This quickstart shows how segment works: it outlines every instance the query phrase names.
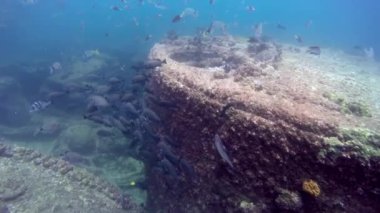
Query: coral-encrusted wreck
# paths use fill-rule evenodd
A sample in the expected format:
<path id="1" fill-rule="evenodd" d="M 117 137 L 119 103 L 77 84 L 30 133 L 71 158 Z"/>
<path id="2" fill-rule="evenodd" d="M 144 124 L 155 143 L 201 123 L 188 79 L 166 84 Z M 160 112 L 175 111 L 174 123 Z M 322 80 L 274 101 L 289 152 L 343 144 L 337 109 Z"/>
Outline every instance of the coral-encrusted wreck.
<path id="1" fill-rule="evenodd" d="M 380 117 L 378 100 L 380 76 L 372 73 L 379 65 L 329 49 L 322 49 L 322 56 L 309 55 L 306 48 L 282 45 L 251 39 L 217 37 L 213 38 L 195 38 L 183 37 L 157 44 L 151 49 L 150 58 L 164 60 L 168 62 L 152 74 L 149 86 L 159 100 L 147 102 L 165 119 L 164 125 L 178 144 L 173 148 L 176 154 L 193 166 L 197 176 L 191 179 L 183 177 L 183 182 L 171 185 L 153 169 L 148 171 L 149 191 L 148 206 L 161 212 L 337 212 L 380 212 Z M 233 164 L 227 163 L 214 142 L 216 133 L 220 138 L 225 152 Z M 173 103 L 174 107 L 159 106 L 160 101 Z"/>

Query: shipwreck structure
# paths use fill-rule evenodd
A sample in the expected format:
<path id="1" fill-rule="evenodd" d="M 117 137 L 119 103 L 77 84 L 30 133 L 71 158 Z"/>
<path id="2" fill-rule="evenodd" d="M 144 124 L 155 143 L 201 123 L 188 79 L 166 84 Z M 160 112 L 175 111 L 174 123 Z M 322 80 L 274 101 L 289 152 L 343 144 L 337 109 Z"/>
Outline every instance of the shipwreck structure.
<path id="1" fill-rule="evenodd" d="M 380 211 L 380 114 L 376 96 L 380 90 L 376 85 L 380 76 L 372 72 L 378 65 L 328 49 L 323 49 L 320 56 L 308 53 L 307 48 L 276 44 L 270 41 L 227 37 L 182 37 L 164 41 L 155 45 L 150 52 L 150 59 L 167 60 L 165 64 L 155 71 L 148 85 L 156 98 L 147 103 L 161 116 L 165 127 L 175 142 L 172 148 L 174 153 L 193 167 L 194 175 L 179 175 L 180 182 L 172 181 L 169 172 L 157 172 L 155 168 L 148 169 L 149 197 L 148 206 L 161 212 L 374 212 Z M 161 103 L 172 103 L 173 107 Z"/>

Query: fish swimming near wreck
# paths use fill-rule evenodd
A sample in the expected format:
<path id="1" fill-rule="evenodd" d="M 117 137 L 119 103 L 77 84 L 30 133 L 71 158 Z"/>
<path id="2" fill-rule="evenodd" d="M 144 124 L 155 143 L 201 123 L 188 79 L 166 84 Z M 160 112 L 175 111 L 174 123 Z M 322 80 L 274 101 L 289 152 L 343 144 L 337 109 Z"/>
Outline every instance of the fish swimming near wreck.
<path id="1" fill-rule="evenodd" d="M 298 43 L 303 43 L 303 41 L 302 37 L 296 34 L 295 33 L 294 38 Z"/>
<path id="2" fill-rule="evenodd" d="M 234 168 L 234 167 L 231 160 L 228 155 L 227 156 L 226 150 L 219 135 L 217 134 L 215 134 L 214 139 L 214 144 L 219 154 L 223 160 L 224 161 L 232 168 Z"/>
<path id="3" fill-rule="evenodd" d="M 182 18 L 180 15 L 175 15 L 172 19 L 172 23 L 176 23 L 180 21 Z"/>
<path id="4" fill-rule="evenodd" d="M 248 5 L 246 8 L 247 11 L 250 12 L 255 12 L 256 10 L 256 8 L 252 5 Z"/>
<path id="5" fill-rule="evenodd" d="M 142 62 L 132 66 L 132 68 L 139 70 L 140 69 L 154 69 L 154 68 L 162 66 L 162 65 L 167 63 L 166 59 L 162 60 L 158 59 L 152 59 L 148 60 L 144 62 Z"/>
<path id="6" fill-rule="evenodd" d="M 49 68 L 49 72 L 51 75 L 59 72 L 62 71 L 62 66 L 60 62 L 54 62 Z"/>
<path id="7" fill-rule="evenodd" d="M 144 107 L 143 110 L 143 112 L 142 112 L 144 116 L 151 120 L 156 122 L 160 122 L 161 120 L 159 116 L 152 110 L 146 107 Z"/>
<path id="8" fill-rule="evenodd" d="M 287 30 L 286 26 L 285 26 L 281 24 L 277 24 L 276 28 L 277 26 L 277 29 L 282 30 Z"/>
<path id="9" fill-rule="evenodd" d="M 29 108 L 29 112 L 32 113 L 40 111 L 46 109 L 50 104 L 51 106 L 51 101 L 34 101 Z"/>
<path id="10" fill-rule="evenodd" d="M 87 60 L 92 58 L 99 57 L 101 54 L 99 50 L 97 49 L 93 50 L 88 50 L 84 51 L 83 55 L 83 59 Z"/>
<path id="11" fill-rule="evenodd" d="M 100 109 L 106 108 L 110 106 L 110 103 L 102 96 L 97 95 L 93 95 L 88 98 L 88 102 L 87 106 L 86 111 L 91 113 L 92 112 L 96 111 Z"/>
<path id="12" fill-rule="evenodd" d="M 180 14 L 176 15 L 172 18 L 172 23 L 176 23 L 180 21 L 184 18 L 189 16 L 193 17 L 197 17 L 198 16 L 198 12 L 195 9 L 191 8 L 185 8 Z"/>
<path id="13" fill-rule="evenodd" d="M 310 46 L 306 52 L 313 55 L 320 55 L 321 53 L 321 48 L 318 46 Z"/>

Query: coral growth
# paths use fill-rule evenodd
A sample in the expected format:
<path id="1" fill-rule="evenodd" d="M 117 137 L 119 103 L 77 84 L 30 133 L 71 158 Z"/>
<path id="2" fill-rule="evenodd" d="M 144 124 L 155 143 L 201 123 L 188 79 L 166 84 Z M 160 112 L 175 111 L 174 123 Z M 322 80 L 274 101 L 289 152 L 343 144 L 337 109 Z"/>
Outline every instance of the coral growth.
<path id="1" fill-rule="evenodd" d="M 278 196 L 275 200 L 276 207 L 281 210 L 294 211 L 296 211 L 303 207 L 302 206 L 302 201 L 300 195 L 298 194 L 300 193 L 288 191 L 290 190 L 281 189 Z"/>
<path id="2" fill-rule="evenodd" d="M 314 197 L 318 197 L 320 195 L 321 191 L 321 190 L 318 183 L 316 181 L 309 179 L 308 180 L 304 180 L 302 186 L 302 190 L 308 194 Z"/>

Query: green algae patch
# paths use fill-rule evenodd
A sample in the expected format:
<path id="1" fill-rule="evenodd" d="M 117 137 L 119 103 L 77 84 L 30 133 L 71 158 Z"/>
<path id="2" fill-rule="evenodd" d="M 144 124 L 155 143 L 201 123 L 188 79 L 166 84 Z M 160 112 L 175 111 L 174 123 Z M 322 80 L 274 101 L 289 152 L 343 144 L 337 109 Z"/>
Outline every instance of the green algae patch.
<path id="1" fill-rule="evenodd" d="M 362 158 L 367 159 L 367 160 L 372 157 L 380 157 L 380 135 L 368 129 L 364 128 L 341 128 L 339 137 L 327 137 L 323 139 L 328 148 L 320 151 L 320 156 L 326 156 L 327 153 L 334 153 L 334 155 L 355 155 Z"/>
<path id="2" fill-rule="evenodd" d="M 361 117 L 372 117 L 369 105 L 363 102 L 355 101 L 349 101 L 342 95 L 341 95 L 334 93 L 327 93 L 327 92 L 323 94 L 323 97 L 335 103 L 340 106 L 341 113 L 342 112 L 346 114 L 352 114 Z"/>
<path id="3" fill-rule="evenodd" d="M 342 105 L 346 102 L 346 99 L 342 96 L 335 93 L 329 93 L 327 92 L 323 94 L 323 97 L 327 98 L 328 100 L 332 101 L 337 104 L 341 106 Z"/>
<path id="4" fill-rule="evenodd" d="M 364 117 L 371 117 L 371 113 L 369 107 L 369 105 L 361 102 L 347 102 L 342 105 L 342 111 L 345 113 L 349 114 L 353 114 L 357 116 Z"/>

